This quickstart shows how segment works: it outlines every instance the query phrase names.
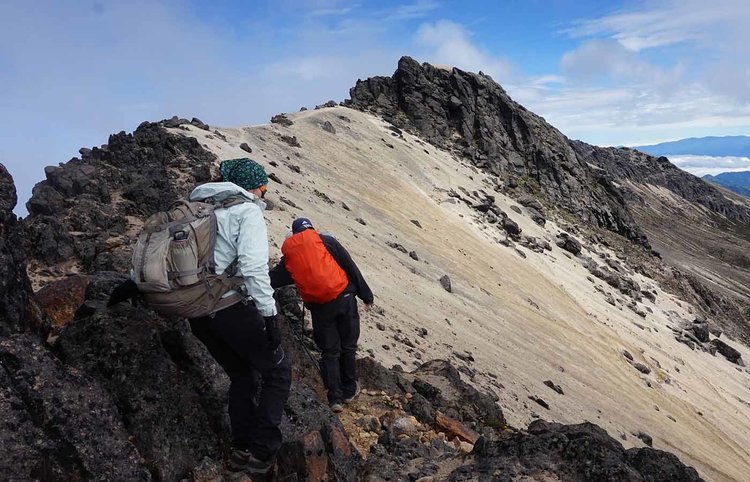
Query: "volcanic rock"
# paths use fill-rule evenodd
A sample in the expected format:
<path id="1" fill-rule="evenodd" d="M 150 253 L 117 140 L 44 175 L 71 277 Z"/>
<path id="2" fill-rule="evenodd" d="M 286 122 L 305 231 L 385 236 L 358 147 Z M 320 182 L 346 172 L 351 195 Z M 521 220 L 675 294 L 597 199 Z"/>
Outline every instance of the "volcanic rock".
<path id="1" fill-rule="evenodd" d="M 0 336 L 26 331 L 33 326 L 34 331 L 40 331 L 44 336 L 49 328 L 40 316 L 32 316 L 30 295 L 32 291 L 30 282 L 26 273 L 27 254 L 24 247 L 28 236 L 22 224 L 18 221 L 13 213 L 17 200 L 16 190 L 11 176 L 4 165 L 0 164 Z"/>
<path id="2" fill-rule="evenodd" d="M 514 236 L 519 236 L 522 230 L 517 223 L 509 218 L 504 218 L 502 222 L 503 228 L 509 235 Z"/>
<path id="3" fill-rule="evenodd" d="M 63 327 L 72 321 L 78 309 L 84 304 L 86 292 L 89 282 L 87 276 L 70 276 L 49 284 L 45 286 L 35 294 L 35 297 L 52 322 L 53 326 L 57 328 Z"/>
<path id="4" fill-rule="evenodd" d="M 332 134 L 336 134 L 336 132 L 335 128 L 331 122 L 330 121 L 326 121 L 320 126 L 323 130 Z"/>
<path id="5" fill-rule="evenodd" d="M 284 114 L 282 113 L 283 114 L 278 114 L 273 116 L 271 119 L 271 123 L 276 124 L 282 125 L 283 126 L 288 127 L 294 124 L 295 123 Z"/>
<path id="6" fill-rule="evenodd" d="M 741 353 L 723 341 L 719 339 L 713 339 L 710 343 L 716 347 L 717 351 L 725 357 L 731 362 L 744 367 L 744 363 L 741 357 Z"/>
<path id="7" fill-rule="evenodd" d="M 571 237 L 563 232 L 556 242 L 557 246 L 576 255 L 580 254 L 582 248 L 580 243 L 576 239 Z"/>
<path id="8" fill-rule="evenodd" d="M 452 292 L 451 280 L 450 279 L 448 275 L 443 275 L 439 280 L 442 287 L 448 292 Z"/>

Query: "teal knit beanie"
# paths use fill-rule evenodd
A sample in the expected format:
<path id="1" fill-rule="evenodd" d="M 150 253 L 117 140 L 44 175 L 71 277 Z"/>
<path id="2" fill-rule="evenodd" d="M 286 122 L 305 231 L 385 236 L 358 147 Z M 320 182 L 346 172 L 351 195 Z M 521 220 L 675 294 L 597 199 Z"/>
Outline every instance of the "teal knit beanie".
<path id="1" fill-rule="evenodd" d="M 249 191 L 268 184 L 268 177 L 263 167 L 256 162 L 248 158 L 242 158 L 222 161 L 219 169 L 224 181 L 231 182 Z"/>

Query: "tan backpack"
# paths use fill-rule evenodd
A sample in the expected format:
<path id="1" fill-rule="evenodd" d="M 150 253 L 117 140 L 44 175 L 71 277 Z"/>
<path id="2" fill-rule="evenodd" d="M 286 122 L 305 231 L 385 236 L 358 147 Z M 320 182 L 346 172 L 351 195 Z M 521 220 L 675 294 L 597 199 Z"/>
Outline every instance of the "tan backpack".
<path id="1" fill-rule="evenodd" d="M 132 266 L 135 283 L 150 307 L 161 314 L 191 318 L 206 316 L 236 303 L 243 298 L 243 279 L 235 276 L 237 260 L 230 264 L 223 273 L 217 273 L 214 255 L 217 233 L 217 223 L 215 210 L 246 202 L 245 198 L 233 197 L 218 203 L 179 200 L 166 211 L 156 213 L 147 219 L 140 234 L 132 256 Z M 232 290 L 236 290 L 236 294 L 222 297 Z"/>

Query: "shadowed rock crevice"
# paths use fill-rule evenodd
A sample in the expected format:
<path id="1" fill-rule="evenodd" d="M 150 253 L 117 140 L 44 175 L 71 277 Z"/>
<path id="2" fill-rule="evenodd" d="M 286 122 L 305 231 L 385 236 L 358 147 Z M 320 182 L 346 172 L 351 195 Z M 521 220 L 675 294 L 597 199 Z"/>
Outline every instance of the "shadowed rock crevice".
<path id="1" fill-rule="evenodd" d="M 47 323 L 33 304 L 31 300 L 31 285 L 26 275 L 25 269 L 27 256 L 26 251 L 26 238 L 23 223 L 17 219 L 13 212 L 17 202 L 17 196 L 12 177 L 4 165 L 0 164 L 0 336 L 27 331 L 34 331 L 45 334 L 48 329 Z"/>

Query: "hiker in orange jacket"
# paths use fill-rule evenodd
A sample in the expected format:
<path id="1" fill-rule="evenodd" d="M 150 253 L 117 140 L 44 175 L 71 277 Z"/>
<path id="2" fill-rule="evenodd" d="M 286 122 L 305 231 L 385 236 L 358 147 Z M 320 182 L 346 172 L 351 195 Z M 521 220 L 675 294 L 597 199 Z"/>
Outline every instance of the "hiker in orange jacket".
<path id="1" fill-rule="evenodd" d="M 292 225 L 292 235 L 282 245 L 282 259 L 270 272 L 272 288 L 276 288 L 294 283 L 312 316 L 314 341 L 322 352 L 321 371 L 328 394 L 328 400 L 332 410 L 338 412 L 343 410 L 342 403 L 350 403 L 359 393 L 360 387 L 356 375 L 356 361 L 355 357 L 360 330 L 360 322 L 356 298 L 357 296 L 368 306 L 373 305 L 373 294 L 350 255 L 333 236 L 318 233 L 308 218 L 297 218 Z"/>

